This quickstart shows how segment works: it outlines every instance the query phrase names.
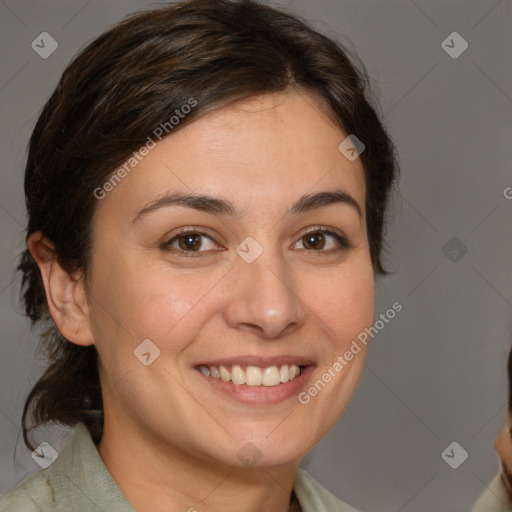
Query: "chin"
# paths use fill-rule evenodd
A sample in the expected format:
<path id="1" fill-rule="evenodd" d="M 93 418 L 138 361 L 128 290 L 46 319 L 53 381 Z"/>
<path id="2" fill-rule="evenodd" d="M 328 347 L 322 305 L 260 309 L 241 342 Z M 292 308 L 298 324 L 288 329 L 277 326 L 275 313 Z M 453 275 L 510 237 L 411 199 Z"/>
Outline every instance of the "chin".
<path id="1" fill-rule="evenodd" d="M 235 454 L 235 460 L 231 459 L 229 463 L 238 467 L 269 468 L 289 464 L 296 463 L 310 451 L 314 444 L 310 439 L 297 437 L 297 433 L 289 431 L 273 432 L 271 428 L 267 433 L 249 437 L 239 438 L 235 441 L 231 443 Z"/>

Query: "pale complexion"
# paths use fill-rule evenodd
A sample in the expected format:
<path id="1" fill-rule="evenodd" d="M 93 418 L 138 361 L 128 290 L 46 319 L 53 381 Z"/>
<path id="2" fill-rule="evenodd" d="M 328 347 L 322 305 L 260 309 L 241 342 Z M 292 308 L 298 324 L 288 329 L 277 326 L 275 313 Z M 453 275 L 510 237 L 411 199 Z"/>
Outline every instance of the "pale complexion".
<path id="1" fill-rule="evenodd" d="M 296 395 L 278 403 L 248 405 L 218 390 L 196 367 L 200 362 L 247 356 L 309 358 L 312 370 L 301 392 L 316 382 L 374 318 L 374 278 L 366 232 L 364 172 L 360 160 L 349 161 L 337 148 L 346 135 L 332 120 L 325 107 L 307 92 L 289 92 L 248 99 L 205 115 L 164 139 L 98 204 L 93 221 L 93 248 L 88 282 L 65 273 L 55 259 L 51 243 L 36 233 L 28 243 L 42 271 L 52 316 L 65 338 L 79 345 L 94 344 L 99 352 L 105 415 L 105 432 L 98 449 L 103 461 L 130 502 L 139 512 L 195 509 L 213 511 L 286 512 L 300 459 L 322 438 L 338 419 L 353 393 L 364 364 L 364 349 L 307 405 L 300 404 Z M 140 211 L 168 193 L 207 195 L 229 201 L 238 214 L 208 212 L 169 204 L 136 217 Z M 289 214 L 289 210 L 302 196 L 341 190 L 350 195 L 359 207 L 340 201 Z M 160 247 L 185 226 L 207 231 L 207 236 L 198 235 L 198 249 L 188 258 L 176 240 L 169 248 Z M 160 349 L 160 357 L 147 367 L 133 355 L 143 339 L 150 339 Z M 249 235 L 264 249 L 262 255 L 248 264 L 234 249 Z M 236 454 L 250 441 L 262 456 L 256 465 L 248 468 Z M 325 228 L 345 236 L 351 247 L 346 248 Z M 312 227 L 320 236 L 312 242 L 304 230 Z"/>

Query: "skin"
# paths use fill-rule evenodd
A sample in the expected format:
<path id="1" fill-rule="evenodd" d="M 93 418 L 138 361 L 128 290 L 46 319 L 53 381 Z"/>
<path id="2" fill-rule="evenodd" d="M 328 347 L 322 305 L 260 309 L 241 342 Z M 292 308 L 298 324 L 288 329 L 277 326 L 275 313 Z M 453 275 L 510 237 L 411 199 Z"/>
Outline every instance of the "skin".
<path id="1" fill-rule="evenodd" d="M 508 414 L 506 423 L 503 428 L 496 437 L 494 443 L 494 447 L 500 458 L 502 467 L 502 472 L 501 479 L 509 495 L 512 500 L 512 416 Z"/>
<path id="2" fill-rule="evenodd" d="M 364 171 L 360 160 L 349 161 L 337 148 L 346 135 L 332 120 L 325 105 L 304 90 L 258 96 L 211 112 L 162 140 L 97 206 L 93 222 L 93 251 L 87 282 L 80 273 L 71 277 L 58 265 L 51 242 L 37 232 L 29 238 L 29 247 L 41 269 L 51 313 L 62 335 L 78 345 L 96 345 L 100 358 L 100 378 L 104 396 L 105 432 L 98 449 L 102 459 L 129 501 L 139 511 L 183 510 L 287 512 L 299 460 L 329 431 L 346 407 L 360 377 L 366 355 L 364 347 L 323 390 L 306 405 L 299 404 L 296 396 L 277 404 L 243 404 L 209 386 L 193 367 L 199 362 L 235 356 L 293 354 L 311 358 L 316 365 L 307 385 L 314 383 L 374 320 L 374 277 L 366 232 Z M 243 214 L 237 217 L 207 213 L 178 206 L 162 207 L 133 222 L 136 213 L 165 193 L 175 191 L 206 194 L 230 200 Z M 349 192 L 361 207 L 362 218 L 353 207 L 339 202 L 296 215 L 286 213 L 302 195 L 341 188 Z M 187 257 L 174 242 L 175 252 L 160 249 L 160 244 L 174 236 L 179 228 L 189 226 L 208 228 L 199 256 Z M 321 226 L 343 232 L 352 247 L 344 249 L 332 235 L 325 234 L 325 248 L 313 249 L 304 235 L 305 228 Z M 147 337 L 160 349 L 160 356 L 149 366 L 142 365 L 132 352 Z M 236 246 L 250 234 L 264 250 L 250 265 L 235 252 Z M 262 457 L 254 467 L 246 467 L 236 455 L 248 441 L 255 445 Z"/>

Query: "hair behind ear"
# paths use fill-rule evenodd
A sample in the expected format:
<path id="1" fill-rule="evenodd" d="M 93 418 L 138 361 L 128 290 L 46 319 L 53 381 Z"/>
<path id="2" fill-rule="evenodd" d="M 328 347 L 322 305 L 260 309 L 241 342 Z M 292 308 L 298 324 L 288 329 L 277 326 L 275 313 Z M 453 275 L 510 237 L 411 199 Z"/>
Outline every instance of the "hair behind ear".
<path id="1" fill-rule="evenodd" d="M 33 451 L 34 447 L 28 437 L 30 431 L 45 423 L 54 421 L 69 426 L 73 426 L 80 422 L 86 425 L 96 445 L 101 440 L 103 427 L 103 406 L 101 390 L 99 380 L 96 349 L 93 345 L 84 347 L 76 345 L 63 338 L 54 327 L 43 334 L 44 351 L 51 362 L 31 390 L 26 400 L 22 414 L 23 438 L 26 446 Z M 27 421 L 30 417 L 34 423 L 29 427 Z"/>

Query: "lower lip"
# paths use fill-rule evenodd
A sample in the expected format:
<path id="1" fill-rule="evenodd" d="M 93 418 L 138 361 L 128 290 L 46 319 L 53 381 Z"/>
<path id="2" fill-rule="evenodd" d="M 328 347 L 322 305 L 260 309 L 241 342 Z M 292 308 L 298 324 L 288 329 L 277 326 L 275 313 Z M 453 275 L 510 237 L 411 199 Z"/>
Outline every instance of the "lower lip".
<path id="1" fill-rule="evenodd" d="M 202 379 L 214 389 L 226 393 L 240 402 L 253 405 L 258 404 L 266 405 L 279 403 L 298 395 L 307 382 L 316 365 L 308 365 L 303 370 L 301 375 L 286 383 L 281 383 L 275 386 L 257 386 L 237 385 L 230 381 L 226 381 L 209 376 L 205 376 L 198 368 L 194 368 Z"/>

